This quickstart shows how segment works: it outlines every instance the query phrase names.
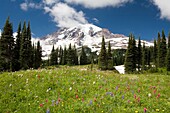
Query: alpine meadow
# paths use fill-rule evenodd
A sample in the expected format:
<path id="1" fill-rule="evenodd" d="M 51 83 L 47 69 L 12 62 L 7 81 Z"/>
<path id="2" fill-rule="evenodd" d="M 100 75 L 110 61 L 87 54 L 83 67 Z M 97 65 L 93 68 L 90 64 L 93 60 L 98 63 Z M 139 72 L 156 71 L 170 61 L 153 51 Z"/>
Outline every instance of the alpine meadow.
<path id="1" fill-rule="evenodd" d="M 170 20 L 170 9 L 167 0 L 158 1 L 158 0 L 141 1 L 129 0 L 95 0 L 91 1 L 87 0 L 40 0 L 36 1 L 30 0 L 2 0 L 0 6 L 0 97 L 0 113 L 158 113 L 170 113 Z"/>

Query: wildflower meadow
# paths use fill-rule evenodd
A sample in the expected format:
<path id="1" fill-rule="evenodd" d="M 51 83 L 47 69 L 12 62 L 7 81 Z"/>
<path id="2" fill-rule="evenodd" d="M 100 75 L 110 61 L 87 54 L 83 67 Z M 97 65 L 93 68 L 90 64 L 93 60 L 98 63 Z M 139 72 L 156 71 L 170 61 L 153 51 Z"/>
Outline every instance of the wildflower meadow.
<path id="1" fill-rule="evenodd" d="M 116 73 L 112 71 L 100 71 L 96 69 L 92 70 L 88 69 L 88 66 L 76 66 L 70 67 L 66 66 L 62 66 L 57 68 L 47 69 L 31 70 L 15 72 L 7 72 L 0 74 L 0 113 L 72 113 L 70 112 L 78 113 L 82 112 L 111 113 L 156 113 L 154 112 L 166 113 L 170 112 L 170 75 L 164 74 L 139 74 L 141 75 L 133 74 L 127 74 L 123 75 Z"/>

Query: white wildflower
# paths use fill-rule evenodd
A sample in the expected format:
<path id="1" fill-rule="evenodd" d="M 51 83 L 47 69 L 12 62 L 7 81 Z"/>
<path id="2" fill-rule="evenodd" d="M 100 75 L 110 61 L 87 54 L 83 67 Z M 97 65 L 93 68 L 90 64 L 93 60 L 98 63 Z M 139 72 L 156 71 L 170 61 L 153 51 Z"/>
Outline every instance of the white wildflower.
<path id="1" fill-rule="evenodd" d="M 150 94 L 149 92 L 148 97 L 151 97 L 151 93 Z"/>
<path id="2" fill-rule="evenodd" d="M 72 88 L 72 87 L 70 87 L 69 89 L 71 92 Z"/>

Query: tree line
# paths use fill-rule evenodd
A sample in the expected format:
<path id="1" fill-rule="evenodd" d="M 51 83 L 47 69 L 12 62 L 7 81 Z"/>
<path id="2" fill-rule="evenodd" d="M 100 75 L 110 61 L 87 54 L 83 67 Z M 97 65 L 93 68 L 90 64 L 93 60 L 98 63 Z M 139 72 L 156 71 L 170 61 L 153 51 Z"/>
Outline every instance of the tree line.
<path id="1" fill-rule="evenodd" d="M 125 59 L 125 72 L 128 73 L 140 73 L 145 71 L 150 70 L 154 72 L 157 72 L 158 70 L 158 68 L 166 68 L 168 72 L 169 70 L 170 72 L 170 34 L 169 32 L 168 38 L 168 42 L 167 44 L 166 37 L 163 29 L 162 32 L 162 36 L 159 32 L 158 34 L 158 38 L 154 40 L 154 46 L 152 47 L 146 47 L 144 41 L 142 46 L 140 38 L 138 40 L 138 45 L 136 45 L 136 41 L 134 36 L 132 33 L 129 37 L 128 47 L 126 52 Z"/>
<path id="2" fill-rule="evenodd" d="M 3 28 L 0 39 L 0 70 L 3 71 L 17 71 L 21 69 L 25 70 L 27 69 L 34 68 L 36 69 L 40 67 L 41 63 L 42 49 L 39 42 L 38 41 L 36 45 L 31 42 L 31 30 L 30 23 L 29 21 L 27 26 L 25 21 L 22 28 L 21 27 L 21 22 L 19 23 L 17 33 L 16 39 L 14 39 L 13 32 L 13 26 L 11 22 L 10 23 L 10 18 L 8 17 Z"/>

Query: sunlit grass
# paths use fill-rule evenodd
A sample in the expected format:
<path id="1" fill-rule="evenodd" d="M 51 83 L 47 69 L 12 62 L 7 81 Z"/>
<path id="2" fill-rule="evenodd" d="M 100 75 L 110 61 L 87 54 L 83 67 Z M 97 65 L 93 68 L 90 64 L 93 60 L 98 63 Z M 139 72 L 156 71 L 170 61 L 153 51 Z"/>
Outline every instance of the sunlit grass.
<path id="1" fill-rule="evenodd" d="M 115 73 L 111 71 L 100 71 L 96 68 L 92 71 L 90 70 L 90 66 L 75 66 L 71 67 L 63 66 L 63 67 L 48 69 L 30 70 L 11 73 L 4 73 L 0 75 L 0 112 L 4 113 L 8 112 L 33 113 L 37 113 L 48 112 L 53 113 L 57 112 L 61 113 L 74 112 L 91 112 L 104 113 L 108 112 L 119 113 L 133 113 L 137 112 L 141 113 L 146 111 L 152 113 L 159 112 L 163 112 L 167 113 L 170 109 L 170 76 L 166 75 L 155 74 L 127 75 L 122 75 Z"/>

